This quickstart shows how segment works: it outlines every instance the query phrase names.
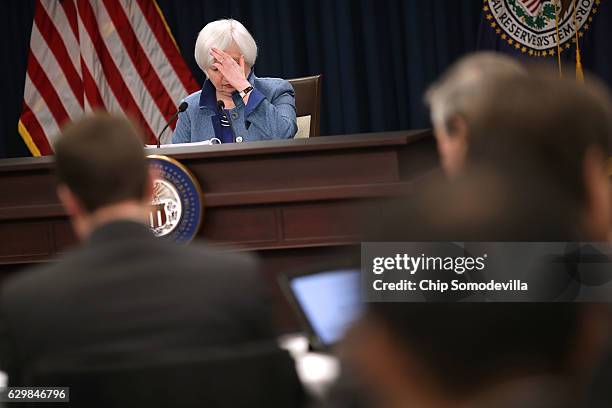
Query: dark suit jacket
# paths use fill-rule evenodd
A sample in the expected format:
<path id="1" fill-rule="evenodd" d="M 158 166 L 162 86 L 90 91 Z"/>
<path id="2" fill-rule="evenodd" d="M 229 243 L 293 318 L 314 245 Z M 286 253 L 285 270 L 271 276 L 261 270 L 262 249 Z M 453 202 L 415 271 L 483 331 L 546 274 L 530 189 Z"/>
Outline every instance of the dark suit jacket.
<path id="1" fill-rule="evenodd" d="M 132 222 L 123 221 L 108 224 L 97 229 L 81 247 L 58 261 L 17 275 L 3 286 L 0 301 L 0 369 L 9 372 L 9 381 L 22 375 L 22 370 L 50 359 L 72 361 L 154 361 L 156 351 L 195 349 L 269 339 L 273 336 L 263 292 L 263 279 L 258 275 L 254 258 L 244 254 L 230 254 L 194 244 L 188 247 L 179 246 L 154 237 L 145 226 Z"/>

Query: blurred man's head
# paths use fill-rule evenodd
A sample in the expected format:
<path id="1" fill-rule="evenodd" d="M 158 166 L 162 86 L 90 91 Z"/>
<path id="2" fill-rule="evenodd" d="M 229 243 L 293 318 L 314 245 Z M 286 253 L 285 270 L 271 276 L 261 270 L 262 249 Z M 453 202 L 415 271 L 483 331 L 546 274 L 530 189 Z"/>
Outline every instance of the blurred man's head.
<path id="1" fill-rule="evenodd" d="M 573 80 L 560 80 L 551 72 L 534 72 L 528 76 L 516 76 L 490 84 L 484 97 L 475 102 L 474 107 L 479 113 L 467 118 L 471 138 L 468 161 L 472 163 L 482 162 L 504 168 L 506 172 L 519 171 L 525 162 L 539 163 L 539 171 L 544 173 L 548 180 L 566 192 L 568 199 L 574 202 L 581 218 L 582 239 L 588 240 L 606 240 L 610 223 L 610 192 L 606 165 L 612 138 L 612 104 L 610 95 L 602 84 L 591 79 L 580 85 Z"/>
<path id="2" fill-rule="evenodd" d="M 431 110 L 431 116 L 441 161 L 444 170 L 448 176 L 453 177 L 460 173 L 463 167 L 469 143 L 470 130 L 466 121 L 470 116 L 478 114 L 474 109 L 475 100 L 481 97 L 490 82 L 503 81 L 506 76 L 522 75 L 526 72 L 516 60 L 504 55 L 491 52 L 483 52 L 470 55 L 461 59 L 455 64 L 436 82 L 427 90 L 425 98 Z"/>
<path id="3" fill-rule="evenodd" d="M 85 238 L 97 226 L 116 219 L 132 219 L 140 221 L 146 220 L 147 208 L 152 192 L 151 182 L 143 148 L 143 142 L 138 131 L 128 119 L 102 114 L 96 114 L 66 126 L 54 147 L 58 182 L 58 194 L 80 238 Z"/>
<path id="4" fill-rule="evenodd" d="M 364 385 L 379 402 L 378 406 L 473 407 L 472 402 L 482 400 L 484 393 L 500 391 L 501 387 L 512 382 L 542 376 L 566 381 L 572 385 L 583 386 L 605 348 L 609 328 L 605 325 L 609 316 L 596 305 L 569 303 L 416 303 L 389 302 L 367 304 L 365 317 L 347 335 L 346 347 L 349 363 Z M 469 166 L 461 176 L 452 182 L 431 183 L 392 213 L 394 220 L 379 238 L 383 241 L 502 241 L 566 241 L 574 238 L 576 226 L 575 209 L 565 193 L 538 164 L 525 160 L 517 171 L 502 173 L 503 168 Z M 448 302 L 453 296 L 424 295 L 428 300 Z M 566 276 L 554 276 L 550 283 L 555 288 L 566 280 Z"/>

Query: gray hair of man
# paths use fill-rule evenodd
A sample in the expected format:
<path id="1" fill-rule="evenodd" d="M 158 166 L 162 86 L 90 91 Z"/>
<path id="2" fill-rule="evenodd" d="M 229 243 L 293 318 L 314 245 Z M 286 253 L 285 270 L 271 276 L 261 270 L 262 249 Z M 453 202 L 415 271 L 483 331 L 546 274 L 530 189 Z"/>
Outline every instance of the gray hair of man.
<path id="1" fill-rule="evenodd" d="M 478 98 L 482 96 L 490 81 L 503 80 L 504 77 L 527 74 L 525 68 L 513 58 L 495 52 L 478 52 L 467 56 L 461 59 L 448 69 L 439 80 L 432 84 L 425 93 L 425 101 L 430 108 L 432 122 L 435 128 L 443 129 L 451 133 L 451 122 L 457 115 L 465 119 L 471 115 Z"/>
<path id="2" fill-rule="evenodd" d="M 201 70 L 208 76 L 207 69 L 211 67 L 214 62 L 214 59 L 209 52 L 212 47 L 222 50 L 226 50 L 233 43 L 239 48 L 244 57 L 245 63 L 250 67 L 254 66 L 257 56 L 257 46 L 255 41 L 249 32 L 239 21 L 232 19 L 221 19 L 208 23 L 199 33 L 196 41 L 194 57 Z"/>

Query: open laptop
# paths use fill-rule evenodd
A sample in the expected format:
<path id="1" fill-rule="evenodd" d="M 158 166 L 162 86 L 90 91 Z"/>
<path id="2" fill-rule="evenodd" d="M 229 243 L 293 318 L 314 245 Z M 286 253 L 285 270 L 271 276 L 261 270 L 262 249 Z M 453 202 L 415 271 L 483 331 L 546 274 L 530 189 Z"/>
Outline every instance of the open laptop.
<path id="1" fill-rule="evenodd" d="M 312 347 L 317 350 L 326 350 L 341 340 L 346 330 L 359 316 L 363 309 L 360 294 L 360 270 L 356 267 L 343 267 L 339 268 L 321 268 L 299 273 L 280 275 L 280 283 L 284 293 L 299 315 L 303 327 L 307 333 Z"/>

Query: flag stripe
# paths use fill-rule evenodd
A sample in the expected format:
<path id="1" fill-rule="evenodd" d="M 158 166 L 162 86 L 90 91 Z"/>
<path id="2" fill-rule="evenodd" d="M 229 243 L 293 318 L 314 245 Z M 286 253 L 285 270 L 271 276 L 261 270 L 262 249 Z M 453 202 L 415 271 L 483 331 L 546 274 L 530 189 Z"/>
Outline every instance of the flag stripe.
<path id="1" fill-rule="evenodd" d="M 107 10 L 103 4 L 97 4 L 96 16 L 99 27 L 106 27 L 105 34 L 103 38 L 110 56 L 117 67 L 121 66 L 121 74 L 126 85 L 127 92 L 130 93 L 136 102 L 140 111 L 153 133 L 157 134 L 165 124 L 166 120 L 164 115 L 155 102 L 155 97 L 158 97 L 158 92 L 150 89 L 142 79 L 137 68 L 122 41 L 115 26 L 110 17 Z M 170 111 L 174 110 L 171 104 Z"/>
<path id="2" fill-rule="evenodd" d="M 26 84 L 29 88 L 28 92 L 25 93 L 24 104 L 28 105 L 33 115 L 42 128 L 49 144 L 53 145 L 54 141 L 60 130 L 59 124 L 55 119 L 47 104 L 40 93 L 35 92 L 35 87 L 32 82 L 30 76 L 26 74 Z"/>
<path id="3" fill-rule="evenodd" d="M 64 0 L 59 3 L 61 4 L 67 19 L 75 37 L 78 42 L 79 40 L 78 16 L 75 4 L 75 0 Z"/>
<path id="4" fill-rule="evenodd" d="M 176 45 L 168 34 L 167 30 L 155 6 L 154 1 L 142 0 L 136 0 L 152 31 L 165 54 L 169 62 L 175 70 L 188 93 L 193 93 L 200 89 L 192 74 L 181 55 Z"/>
<path id="5" fill-rule="evenodd" d="M 23 107 L 23 111 L 21 121 L 24 125 L 25 129 L 29 135 L 29 137 L 36 145 L 40 154 L 47 155 L 54 153 L 45 134 L 38 120 L 28 105 L 24 102 Z M 33 154 L 37 152 L 30 148 Z M 23 135 L 24 131 L 25 130 L 19 129 Z"/>
<path id="6" fill-rule="evenodd" d="M 173 103 L 173 109 L 188 93 L 172 65 L 168 64 L 167 59 L 160 45 L 155 36 L 151 35 L 151 30 L 141 10 L 135 2 L 130 0 L 123 0 L 121 3 L 127 16 L 132 23 L 134 28 L 134 32 L 142 48 L 148 51 L 148 56 L 152 66 Z"/>
<path id="7" fill-rule="evenodd" d="M 60 21 L 56 24 L 59 28 L 63 38 L 67 43 L 69 50 L 73 47 L 78 53 L 78 62 L 74 62 L 76 66 L 80 67 L 82 82 L 84 108 L 85 112 L 90 112 L 98 110 L 109 110 L 98 88 L 98 85 L 92 75 L 83 57 L 80 39 L 81 37 L 80 33 L 78 16 L 75 4 L 75 0 L 64 0 L 60 2 L 62 10 L 56 9 L 51 13 L 54 19 Z M 95 54 L 92 47 L 88 55 L 93 57 Z M 53 0 L 49 0 L 56 4 L 58 3 Z M 68 26 L 72 34 L 68 31 Z M 102 85 L 102 79 L 99 84 Z"/>
<path id="8" fill-rule="evenodd" d="M 117 0 L 102 0 L 105 6 L 109 16 L 112 21 L 128 55 L 132 61 L 136 70 L 160 111 L 161 113 L 168 112 L 165 116 L 166 122 L 172 115 L 172 111 L 175 105 L 160 80 L 151 64 L 147 55 L 142 48 L 122 7 Z"/>
<path id="9" fill-rule="evenodd" d="M 92 76 L 84 60 L 81 57 L 81 64 L 83 76 L 83 84 L 84 92 L 87 102 L 88 106 L 86 110 L 90 111 L 98 109 L 109 110 L 105 103 L 103 98 L 97 86 L 96 80 Z M 102 83 L 101 79 L 99 82 Z"/>
<path id="10" fill-rule="evenodd" d="M 27 73 L 33 85 L 39 90 L 40 94 L 48 107 L 57 125 L 60 126 L 70 118 L 59 97 L 55 91 L 45 72 L 31 50 L 28 62 Z"/>
<path id="11" fill-rule="evenodd" d="M 103 40 L 102 35 L 99 30 L 95 15 L 90 3 L 86 0 L 77 0 L 77 8 L 82 21 L 95 49 L 97 50 L 100 63 L 105 76 L 107 79 L 111 90 L 126 114 L 134 116 L 144 129 L 147 134 L 147 139 L 151 144 L 156 139 L 152 131 L 135 101 L 127 90 L 127 86 L 122 78 L 121 73 L 115 65 L 109 52 Z"/>
<path id="12" fill-rule="evenodd" d="M 83 113 L 82 84 L 80 78 L 77 76 L 73 79 L 79 82 L 73 86 L 68 82 L 67 77 L 59 62 L 55 56 L 50 50 L 40 32 L 36 23 L 32 28 L 32 33 L 31 42 L 32 46 L 31 50 L 41 67 L 45 67 L 45 73 L 49 79 L 49 84 L 53 89 L 58 97 L 58 102 L 62 105 L 69 115 L 71 120 L 75 119 Z"/>
<path id="13" fill-rule="evenodd" d="M 115 97 L 105 76 L 100 60 L 82 20 L 80 18 L 78 22 L 80 43 L 81 59 L 85 95 L 90 105 L 90 108 L 104 107 L 106 111 L 116 113 L 123 112 L 123 109 Z"/>
<path id="14" fill-rule="evenodd" d="M 38 24 L 40 31 L 47 42 L 54 47 L 53 51 L 55 56 L 62 65 L 68 76 L 71 75 L 71 79 L 77 83 L 81 81 L 79 60 L 80 60 L 78 41 L 71 29 L 67 16 L 58 2 L 47 0 L 41 3 L 43 6 L 40 12 L 35 15 L 35 22 L 40 20 L 42 24 Z M 82 83 L 79 89 L 82 95 Z"/>
<path id="15" fill-rule="evenodd" d="M 45 131 L 46 136 L 53 135 L 59 132 L 59 126 L 42 95 L 33 84 L 29 74 L 26 74 L 24 97 L 24 103 L 28 105 Z"/>

